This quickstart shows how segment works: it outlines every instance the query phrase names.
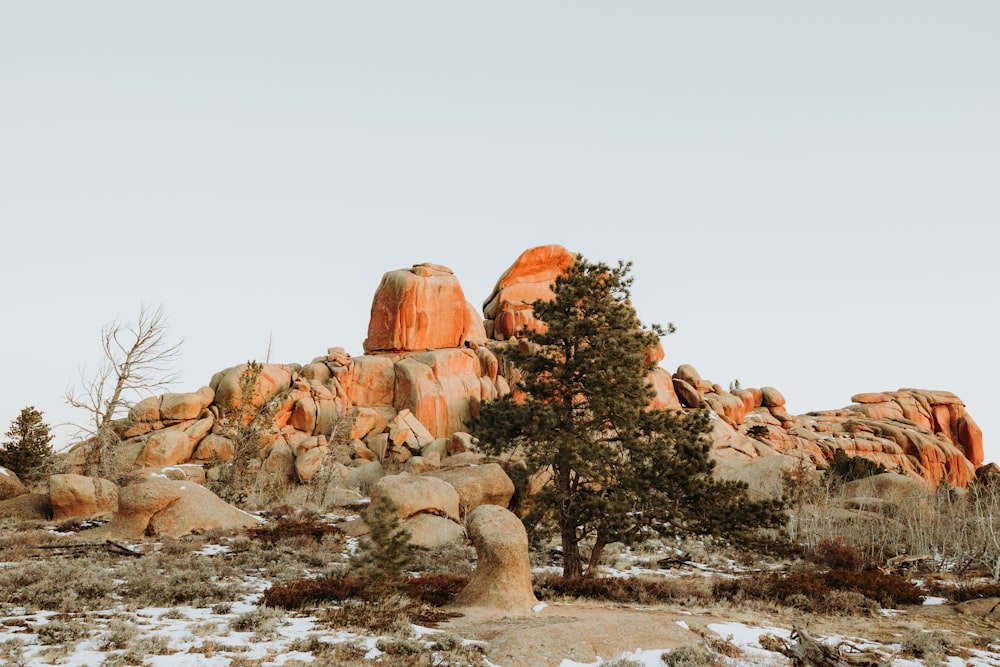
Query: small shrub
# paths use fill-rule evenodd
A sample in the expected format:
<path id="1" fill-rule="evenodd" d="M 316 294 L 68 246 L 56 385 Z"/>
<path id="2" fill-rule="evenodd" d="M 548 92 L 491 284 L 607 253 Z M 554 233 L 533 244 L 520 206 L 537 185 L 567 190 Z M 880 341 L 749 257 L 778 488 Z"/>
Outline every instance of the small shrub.
<path id="1" fill-rule="evenodd" d="M 78 642 L 88 635 L 88 630 L 83 624 L 71 619 L 54 617 L 46 623 L 38 626 L 34 629 L 40 642 L 47 645 L 65 644 Z"/>
<path id="2" fill-rule="evenodd" d="M 300 516 L 280 516 L 276 522 L 248 529 L 247 533 L 250 539 L 273 545 L 286 540 L 298 540 L 302 538 L 307 538 L 316 544 L 320 544 L 327 535 L 335 535 L 342 538 L 343 532 L 335 526 L 324 521 L 317 514 L 304 514 Z"/>
<path id="3" fill-rule="evenodd" d="M 190 627 L 190 631 L 193 637 L 208 637 L 223 636 L 228 633 L 219 631 L 220 622 L 214 621 L 206 621 L 204 622 L 200 622 Z"/>
<path id="4" fill-rule="evenodd" d="M 762 649 L 772 652 L 778 653 L 787 647 L 787 643 L 783 639 L 771 634 L 761 634 L 758 641 Z"/>
<path id="5" fill-rule="evenodd" d="M 154 655 L 169 655 L 175 652 L 169 647 L 170 639 L 162 635 L 150 635 L 141 637 L 134 642 L 133 648 L 129 650 L 129 654 L 137 653 L 142 656 L 140 664 L 146 660 L 145 656 Z"/>
<path id="6" fill-rule="evenodd" d="M 139 633 L 139 629 L 132 623 L 126 620 L 119 618 L 114 618 L 109 621 L 105 634 L 101 638 L 99 644 L 102 650 L 109 651 L 126 649 L 136 637 Z"/>
<path id="7" fill-rule="evenodd" d="M 877 601 L 884 606 L 890 606 L 896 604 L 920 604 L 925 600 L 921 588 L 908 579 L 897 574 L 886 574 L 876 570 L 862 570 L 858 571 L 842 570 L 831 570 L 825 577 L 830 588 L 841 590 L 858 592 L 873 600 Z"/>
<path id="8" fill-rule="evenodd" d="M 274 584 L 264 591 L 262 602 L 269 606 L 292 610 L 311 606 L 327 602 L 354 599 L 362 600 L 368 597 L 366 582 L 358 577 L 349 577 L 329 576 L 331 577 L 305 578 L 279 584 Z"/>
<path id="9" fill-rule="evenodd" d="M 835 486 L 847 482 L 867 478 L 879 474 L 886 473 L 887 469 L 881 464 L 861 456 L 851 456 L 842 449 L 838 449 L 829 463 L 823 477 L 824 482 L 828 482 Z"/>
<path id="10" fill-rule="evenodd" d="M 250 647 L 243 643 L 237 644 L 229 644 L 213 639 L 206 639 L 197 646 L 193 646 L 188 649 L 187 653 L 201 653 L 207 657 L 211 657 L 217 653 L 238 653 L 250 651 Z"/>
<path id="11" fill-rule="evenodd" d="M 274 608 L 266 606 L 261 606 L 249 611 L 241 614 L 229 622 L 229 626 L 233 631 L 240 632 L 267 633 L 275 627 L 280 619 L 283 619 L 284 613 Z"/>
<path id="12" fill-rule="evenodd" d="M 947 598 L 951 602 L 956 603 L 976 599 L 1000 597 L 1000 584 L 991 582 L 969 583 L 963 583 L 956 585 L 947 585 L 937 581 L 928 581 L 925 585 L 929 593 L 933 595 Z"/>
<path id="13" fill-rule="evenodd" d="M 635 659 L 627 657 L 622 657 L 615 659 L 608 663 L 608 667 L 644 667 L 644 663 Z"/>
<path id="14" fill-rule="evenodd" d="M 818 613 L 843 616 L 850 615 L 874 615 L 881 609 L 878 602 L 869 598 L 857 591 L 847 591 L 833 590 L 826 593 L 817 603 L 812 610 Z"/>
<path id="15" fill-rule="evenodd" d="M 332 627 L 338 629 L 381 633 L 401 619 L 409 619 L 404 610 L 398 605 L 388 605 L 361 601 L 359 602 L 346 602 L 336 607 L 317 611 L 316 615 Z"/>
<path id="16" fill-rule="evenodd" d="M 770 432 L 767 426 L 763 424 L 755 424 L 747 429 L 746 434 L 750 437 L 756 439 L 765 439 L 769 437 Z"/>
<path id="17" fill-rule="evenodd" d="M 824 538 L 820 540 L 814 548 L 805 553 L 807 561 L 834 569 L 840 569 L 857 570 L 866 565 L 864 557 L 856 548 L 837 539 Z"/>
<path id="18" fill-rule="evenodd" d="M 901 648 L 904 655 L 921 659 L 930 667 L 936 667 L 944 664 L 944 658 L 948 651 L 952 649 L 952 644 L 938 631 L 925 631 L 917 629 L 910 629 L 904 632 L 901 642 Z"/>
<path id="19" fill-rule="evenodd" d="M 683 646 L 666 652 L 661 655 L 662 662 L 669 667 L 716 667 L 721 664 L 721 657 L 702 649 L 690 646 Z"/>
<path id="20" fill-rule="evenodd" d="M 608 667 L 644 667 L 644 663 L 635 659 L 627 657 L 622 657 L 615 659 L 608 663 Z"/>
<path id="21" fill-rule="evenodd" d="M 434 549 L 411 546 L 409 550 L 407 563 L 405 569 L 412 572 L 419 572 L 425 575 L 447 574 L 452 575 L 471 576 L 476 555 L 474 548 L 461 542 L 454 542 L 442 547 Z"/>
<path id="22" fill-rule="evenodd" d="M 379 597 L 387 597 L 400 592 L 404 589 L 403 572 L 408 556 L 409 532 L 401 526 L 397 508 L 391 499 L 385 496 L 380 496 L 373 501 L 366 512 L 365 521 L 370 531 L 369 535 L 359 543 L 358 547 L 350 557 L 349 566 L 356 575 L 365 580 L 369 589 Z"/>
<path id="23" fill-rule="evenodd" d="M 738 658 L 743 655 L 743 651 L 736 644 L 731 641 L 731 638 L 723 638 L 712 636 L 707 637 L 703 637 L 712 651 L 729 658 Z"/>
<path id="24" fill-rule="evenodd" d="M 419 654 L 425 650 L 425 646 L 419 641 L 412 639 L 383 639 L 376 641 L 376 648 L 389 655 L 402 656 L 414 656 Z"/>
<path id="25" fill-rule="evenodd" d="M 11 667 L 28 664 L 24 651 L 25 642 L 19 638 L 13 638 L 0 642 L 0 658 L 4 659 Z"/>
<path id="26" fill-rule="evenodd" d="M 112 581 L 103 570 L 105 562 L 100 555 L 94 558 L 83 557 L 70 560 L 52 559 L 42 562 L 28 562 L 0 569 L 0 601 L 24 607 L 29 610 L 78 611 L 98 608 L 106 604 L 108 598 L 114 591 Z"/>
<path id="27" fill-rule="evenodd" d="M 440 607 L 451 603 L 458 594 L 468 583 L 468 577 L 440 574 L 417 577 L 405 577 L 404 582 L 407 594 L 410 598 L 433 606 Z"/>
<path id="28" fill-rule="evenodd" d="M 316 665 L 344 665 L 367 664 L 364 659 L 368 652 L 368 648 L 361 643 L 348 641 L 335 643 L 319 641 L 317 638 L 310 641 L 309 650 L 302 648 L 295 649 L 310 653 L 314 656 Z"/>
<path id="29" fill-rule="evenodd" d="M 186 551 L 183 555 L 173 556 L 161 552 L 126 564 L 115 572 L 122 581 L 120 586 L 124 593 L 123 602 L 130 608 L 135 609 L 148 606 L 169 607 L 184 605 L 206 607 L 219 602 L 229 602 L 234 598 L 250 592 L 244 582 L 236 576 L 235 567 L 221 559 L 198 556 Z M 226 570 L 217 569 L 226 566 Z"/>

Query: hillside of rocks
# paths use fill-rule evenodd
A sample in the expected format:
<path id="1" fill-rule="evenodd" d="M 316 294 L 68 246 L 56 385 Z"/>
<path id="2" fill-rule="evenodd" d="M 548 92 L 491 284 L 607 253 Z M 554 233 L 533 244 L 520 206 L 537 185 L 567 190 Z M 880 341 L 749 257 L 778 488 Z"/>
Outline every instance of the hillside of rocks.
<path id="1" fill-rule="evenodd" d="M 284 485 L 314 487 L 305 497 L 318 503 L 355 498 L 371 490 L 388 469 L 416 473 L 459 468 L 484 461 L 464 428 L 482 403 L 510 393 L 517 384 L 517 369 L 504 362 L 503 348 L 518 343 L 519 333 L 542 325 L 533 316 L 531 303 L 551 296 L 551 285 L 576 256 L 569 250 L 554 244 L 525 250 L 499 279 L 481 309 L 469 302 L 456 275 L 443 265 L 420 264 L 386 273 L 374 293 L 364 355 L 353 356 L 337 346 L 305 364 L 264 364 L 249 390 L 240 384 L 248 371 L 246 363 L 218 371 L 205 386 L 187 393 L 169 393 L 141 400 L 117 426 L 122 440 L 119 459 L 137 477 L 155 475 L 206 482 L 218 481 L 224 463 L 237 456 L 233 433 L 238 425 L 264 420 L 254 451 L 238 454 L 247 458 L 245 469 L 258 478 L 260 488 Z M 982 433 L 958 396 L 946 391 L 908 389 L 855 395 L 845 407 L 793 416 L 786 411 L 784 396 L 774 387 L 727 389 L 700 376 L 693 366 L 683 364 L 670 371 L 659 364 L 647 379 L 656 390 L 653 408 L 688 411 L 705 405 L 715 413 L 714 454 L 728 473 L 762 463 L 824 465 L 839 450 L 865 457 L 934 486 L 942 481 L 964 488 L 983 462 Z M 69 463 L 83 464 L 89 443 L 81 443 L 68 456 Z M 663 363 L 663 348 L 649 349 L 650 360 Z M 449 519 L 439 504 L 422 513 Z M 474 481 L 471 486 L 506 483 Z"/>

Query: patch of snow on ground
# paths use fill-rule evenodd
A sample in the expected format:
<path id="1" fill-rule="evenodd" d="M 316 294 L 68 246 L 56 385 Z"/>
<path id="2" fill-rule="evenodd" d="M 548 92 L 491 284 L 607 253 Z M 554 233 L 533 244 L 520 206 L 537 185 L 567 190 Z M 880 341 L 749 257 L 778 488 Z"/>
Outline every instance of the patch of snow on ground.
<path id="1" fill-rule="evenodd" d="M 749 657 L 768 659 L 783 659 L 780 653 L 766 650 L 760 645 L 760 637 L 764 635 L 771 635 L 786 640 L 790 639 L 791 631 L 786 629 L 769 626 L 764 627 L 748 626 L 739 622 L 709 623 L 707 628 L 725 640 L 730 642 L 742 650 Z"/>
<path id="2" fill-rule="evenodd" d="M 232 550 L 229 546 L 217 544 L 210 544 L 204 546 L 201 550 L 194 552 L 196 555 L 213 556 L 230 552 Z"/>

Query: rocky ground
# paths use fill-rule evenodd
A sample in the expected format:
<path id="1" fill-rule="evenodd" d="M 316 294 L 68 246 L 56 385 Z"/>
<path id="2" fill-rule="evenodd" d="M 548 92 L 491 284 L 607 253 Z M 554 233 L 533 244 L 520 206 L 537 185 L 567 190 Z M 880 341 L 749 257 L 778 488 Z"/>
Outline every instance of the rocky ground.
<path id="1" fill-rule="evenodd" d="M 926 604 L 854 614 L 817 614 L 755 601 L 724 602 L 696 594 L 669 604 L 605 603 L 538 593 L 543 600 L 530 614 L 462 610 L 455 617 L 419 626 L 395 617 L 372 629 L 336 616 L 330 604 L 291 612 L 262 605 L 262 593 L 274 583 L 338 572 L 355 541 L 335 531 L 295 534 L 212 533 L 165 541 L 132 541 L 115 546 L 92 539 L 81 524 L 21 523 L 4 525 L 0 531 L 0 665 L 152 665 L 259 666 L 296 665 L 499 665 L 504 667 L 593 665 L 602 662 L 653 665 L 692 649 L 725 665 L 784 665 L 792 663 L 775 649 L 799 626 L 827 644 L 874 652 L 886 665 L 1000 665 L 1000 632 L 987 610 L 949 604 L 931 597 Z M 735 576 L 744 568 L 718 553 L 701 552 L 696 560 L 659 571 L 654 563 L 677 552 L 652 542 L 638 550 L 612 550 L 603 575 L 671 578 L 679 588 L 704 591 L 718 578 Z M 439 550 L 419 550 L 408 567 L 424 573 L 470 574 L 475 553 L 467 545 Z M 535 557 L 537 578 L 553 569 Z M 320 520 L 326 525 L 346 517 L 327 515 Z M 272 515 L 263 526 L 274 526 L 277 520 Z M 711 664 L 678 661 L 673 664 Z"/>

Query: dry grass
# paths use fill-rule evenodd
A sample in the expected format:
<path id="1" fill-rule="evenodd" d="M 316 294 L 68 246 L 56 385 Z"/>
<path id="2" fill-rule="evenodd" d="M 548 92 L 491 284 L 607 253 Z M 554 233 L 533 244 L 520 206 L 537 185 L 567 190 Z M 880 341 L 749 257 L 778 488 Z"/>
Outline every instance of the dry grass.
<path id="1" fill-rule="evenodd" d="M 22 607 L 30 611 L 45 610 L 68 612 L 99 609 L 107 606 L 115 591 L 111 578 L 107 576 L 108 560 L 99 557 L 61 558 L 51 558 L 44 561 L 25 561 L 0 569 L 0 602 L 17 607 Z"/>
<path id="2" fill-rule="evenodd" d="M 711 584 L 704 577 L 653 577 L 649 576 L 627 577 L 590 577 L 570 579 L 557 575 L 543 574 L 535 578 L 534 587 L 537 598 L 545 600 L 568 599 L 586 599 L 607 601 L 625 604 L 704 603 L 712 600 Z"/>
<path id="3" fill-rule="evenodd" d="M 407 595 L 389 600 L 367 600 L 364 590 L 343 577 L 346 540 L 323 516 L 290 510 L 274 513 L 260 530 L 229 533 L 214 532 L 142 546 L 142 558 L 129 558 L 98 549 L 75 552 L 41 548 L 75 539 L 53 534 L 47 525 L 0 523 L 0 594 L 0 611 L 8 612 L 0 624 L 6 633 L 22 632 L 33 644 L 15 638 L 0 644 L 0 664 L 16 665 L 42 659 L 36 651 L 43 642 L 47 662 L 64 660 L 84 642 L 105 652 L 106 667 L 141 665 L 151 656 L 175 653 L 166 639 L 152 634 L 149 626 L 198 618 L 201 613 L 179 607 L 200 607 L 228 617 L 187 625 L 186 651 L 206 656 L 223 656 L 237 667 L 263 664 L 269 660 L 246 658 L 246 643 L 266 640 L 276 637 L 289 609 L 309 608 L 321 627 L 283 648 L 310 653 L 316 665 L 368 665 L 362 643 L 335 640 L 334 629 L 381 636 L 382 665 L 483 665 L 482 648 L 445 633 L 413 637 L 411 623 L 433 627 L 455 615 L 441 609 L 465 583 L 476 554 L 462 543 L 438 550 L 411 549 L 407 569 L 424 575 L 410 578 Z M 699 611 L 717 618 L 764 618 L 788 628 L 805 617 L 833 632 L 874 633 L 883 641 L 902 643 L 907 654 L 930 664 L 940 656 L 961 656 L 962 646 L 988 650 L 996 629 L 988 622 L 968 625 L 977 635 L 915 633 L 892 636 L 888 619 L 857 616 L 874 610 L 873 596 L 897 602 L 901 597 L 882 580 L 860 586 L 868 575 L 862 568 L 837 581 L 830 566 L 854 562 L 849 545 L 832 543 L 814 548 L 788 576 L 758 574 L 731 581 L 732 592 L 713 586 L 720 581 L 705 576 L 639 576 L 568 581 L 548 574 L 536 579 L 538 597 L 548 600 L 597 600 L 612 606 L 661 605 Z M 637 555 L 652 565 L 681 548 L 691 560 L 725 565 L 734 552 L 720 544 L 672 544 L 652 540 L 633 549 L 608 550 L 611 560 L 632 563 Z M 664 662 L 678 666 L 709 667 L 723 655 L 737 655 L 739 647 L 706 632 L 698 649 L 670 651 Z M 1000 594 L 996 584 L 928 582 L 929 591 L 955 601 Z M 259 591 L 262 579 L 272 583 L 262 605 L 242 614 L 248 594 Z M 41 610 L 60 612 L 46 623 L 20 617 Z M 147 618 L 127 613 L 146 607 L 168 608 Z M 116 609 L 119 615 L 112 618 L 94 611 Z M 279 605 L 279 591 L 289 598 Z M 201 553 L 209 545 L 225 546 Z"/>
<path id="4" fill-rule="evenodd" d="M 923 601 L 923 591 L 911 581 L 897 575 L 885 574 L 876 570 L 850 570 L 834 569 L 776 573 L 757 573 L 733 579 L 718 580 L 713 587 L 713 594 L 718 599 L 739 602 L 747 600 L 763 600 L 821 614 L 870 614 L 878 610 L 879 604 L 886 607 L 919 604 Z"/>

